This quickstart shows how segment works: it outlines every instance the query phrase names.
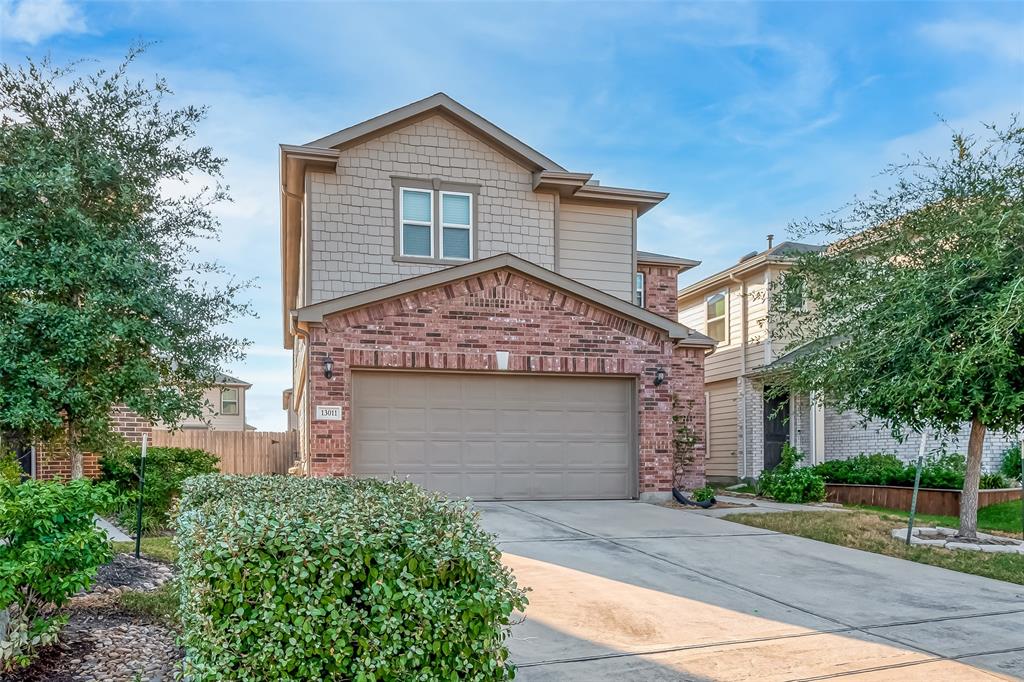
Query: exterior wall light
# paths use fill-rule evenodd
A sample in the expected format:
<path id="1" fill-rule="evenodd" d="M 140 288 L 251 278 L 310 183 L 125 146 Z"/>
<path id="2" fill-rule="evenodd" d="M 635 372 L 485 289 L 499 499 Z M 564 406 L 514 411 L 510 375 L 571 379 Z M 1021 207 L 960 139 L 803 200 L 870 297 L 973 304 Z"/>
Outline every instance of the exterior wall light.
<path id="1" fill-rule="evenodd" d="M 655 370 L 654 385 L 659 386 L 666 381 L 666 373 L 664 369 L 659 367 Z"/>
<path id="2" fill-rule="evenodd" d="M 326 379 L 333 379 L 333 372 L 334 364 L 332 359 L 329 355 L 324 358 L 323 365 L 323 374 Z"/>

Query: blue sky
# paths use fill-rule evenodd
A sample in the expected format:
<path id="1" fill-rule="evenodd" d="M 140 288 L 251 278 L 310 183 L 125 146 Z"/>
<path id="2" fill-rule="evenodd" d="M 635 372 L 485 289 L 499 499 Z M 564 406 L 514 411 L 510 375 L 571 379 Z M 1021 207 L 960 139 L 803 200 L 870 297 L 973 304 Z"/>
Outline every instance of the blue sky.
<path id="1" fill-rule="evenodd" d="M 235 202 L 220 209 L 223 239 L 202 249 L 239 276 L 258 279 L 250 295 L 260 318 L 240 322 L 234 331 L 254 341 L 248 359 L 226 370 L 251 382 L 248 420 L 261 429 L 283 429 L 280 393 L 290 382 L 288 353 L 280 348 L 277 143 L 302 143 L 442 90 L 570 169 L 591 172 L 605 184 L 669 191 L 672 196 L 640 220 L 639 247 L 703 260 L 681 283 L 702 277 L 763 246 L 767 232 L 785 239 L 790 222 L 819 215 L 879 185 L 878 170 L 912 152 L 943 153 L 950 137 L 938 114 L 956 129 L 979 130 L 981 122 L 1002 122 L 1024 108 L 1024 3 L 518 3 L 86 2 L 71 0 L 0 0 L 0 56 L 6 63 L 49 54 L 59 61 L 84 58 L 113 64 L 134 40 L 156 41 L 134 71 L 139 78 L 165 75 L 179 100 L 211 106 L 199 138 L 230 160 L 225 174 Z"/>

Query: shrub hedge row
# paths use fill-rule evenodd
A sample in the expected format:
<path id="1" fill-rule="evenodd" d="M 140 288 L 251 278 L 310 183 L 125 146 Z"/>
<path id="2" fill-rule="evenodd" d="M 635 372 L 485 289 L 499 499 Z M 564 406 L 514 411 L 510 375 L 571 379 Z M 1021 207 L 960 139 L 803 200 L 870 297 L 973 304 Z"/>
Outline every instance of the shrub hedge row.
<path id="1" fill-rule="evenodd" d="M 876 453 L 861 455 L 843 460 L 831 460 L 815 465 L 814 469 L 827 483 L 896 486 L 914 486 L 916 463 L 902 460 L 894 454 Z M 965 457 L 954 452 L 927 457 L 922 467 L 921 488 L 950 489 L 962 490 L 965 470 Z M 984 474 L 981 479 L 981 489 L 1008 487 L 1009 483 L 1001 474 Z"/>
<path id="2" fill-rule="evenodd" d="M 180 492 L 182 482 L 189 477 L 202 474 L 217 473 L 219 460 L 217 456 L 199 449 L 168 447 L 152 447 L 147 450 L 143 507 L 143 530 L 147 533 L 163 530 L 169 527 L 168 515 Z M 138 476 L 141 459 L 140 446 L 133 444 L 126 444 L 121 447 L 111 449 L 102 456 L 100 463 L 102 480 L 113 484 L 118 494 L 112 513 L 116 516 L 121 526 L 134 529 L 139 481 Z"/>
<path id="3" fill-rule="evenodd" d="M 527 601 L 488 535 L 477 525 L 477 515 L 466 504 L 428 493 L 410 482 L 291 477 L 205 475 L 185 481 L 177 520 L 185 675 L 192 680 L 499 680 L 514 676 L 505 644 L 514 611 L 524 609 Z"/>

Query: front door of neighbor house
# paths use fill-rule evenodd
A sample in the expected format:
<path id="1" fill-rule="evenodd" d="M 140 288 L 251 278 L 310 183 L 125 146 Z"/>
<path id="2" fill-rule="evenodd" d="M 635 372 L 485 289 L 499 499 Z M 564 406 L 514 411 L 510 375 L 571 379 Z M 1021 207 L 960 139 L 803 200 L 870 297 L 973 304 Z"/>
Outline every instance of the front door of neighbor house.
<path id="1" fill-rule="evenodd" d="M 776 467 L 781 460 L 782 447 L 789 441 L 790 400 L 788 393 L 768 396 L 769 387 L 765 387 L 763 426 L 764 438 L 764 470 L 770 470 Z"/>

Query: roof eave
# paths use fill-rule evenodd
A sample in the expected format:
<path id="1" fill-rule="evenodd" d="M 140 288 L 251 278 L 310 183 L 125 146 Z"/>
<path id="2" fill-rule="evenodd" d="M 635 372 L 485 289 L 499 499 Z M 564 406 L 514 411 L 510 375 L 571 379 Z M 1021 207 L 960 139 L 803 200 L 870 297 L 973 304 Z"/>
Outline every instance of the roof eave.
<path id="1" fill-rule="evenodd" d="M 714 348 L 716 341 L 681 324 L 642 308 L 510 254 L 505 253 L 396 282 L 307 306 L 296 311 L 298 322 L 322 323 L 326 316 L 357 309 L 418 291 L 503 268 L 511 269 L 573 295 L 588 300 L 609 311 L 640 323 L 666 332 L 677 345 Z"/>

